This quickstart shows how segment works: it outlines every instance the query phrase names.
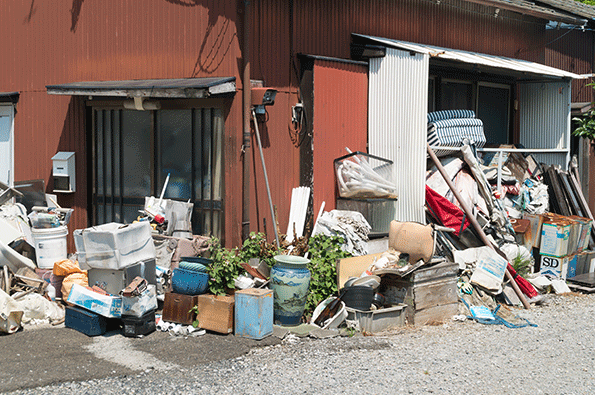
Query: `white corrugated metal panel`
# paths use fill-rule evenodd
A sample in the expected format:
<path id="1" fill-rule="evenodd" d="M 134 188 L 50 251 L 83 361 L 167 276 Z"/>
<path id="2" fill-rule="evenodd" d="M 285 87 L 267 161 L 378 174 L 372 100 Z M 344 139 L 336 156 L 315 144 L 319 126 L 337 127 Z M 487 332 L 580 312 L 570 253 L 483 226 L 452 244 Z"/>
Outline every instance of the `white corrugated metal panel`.
<path id="1" fill-rule="evenodd" d="M 370 59 L 369 78 L 369 153 L 392 160 L 394 164 L 395 177 L 399 198 L 395 205 L 395 212 L 386 216 L 386 229 L 392 219 L 425 223 L 424 207 L 425 193 L 427 99 L 428 89 L 429 55 L 388 48 L 385 58 Z"/>
<path id="2" fill-rule="evenodd" d="M 504 57 L 445 48 L 377 37 L 354 34 L 354 35 L 366 38 L 386 46 L 427 55 L 433 58 L 454 61 L 520 72 L 529 74 L 526 76 L 542 77 L 567 78 L 580 79 L 585 77 L 580 75 L 544 65 L 539 63 Z"/>
<path id="3" fill-rule="evenodd" d="M 539 149 L 559 149 L 565 151 L 560 153 L 534 154 L 538 161 L 548 164 L 558 164 L 566 169 L 569 160 L 570 134 L 570 116 L 571 86 L 569 81 L 553 82 L 527 83 L 519 85 L 520 138 L 520 143 L 528 148 Z"/>

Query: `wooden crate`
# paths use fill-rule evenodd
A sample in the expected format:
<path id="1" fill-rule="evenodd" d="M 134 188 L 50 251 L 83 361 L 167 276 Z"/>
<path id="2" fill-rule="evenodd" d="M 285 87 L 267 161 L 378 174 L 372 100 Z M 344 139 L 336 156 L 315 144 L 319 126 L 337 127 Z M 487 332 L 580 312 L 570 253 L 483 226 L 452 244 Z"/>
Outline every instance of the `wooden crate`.
<path id="1" fill-rule="evenodd" d="M 434 266 L 419 269 L 411 274 L 402 278 L 396 275 L 383 275 L 381 284 L 378 291 L 385 296 L 386 302 L 394 304 L 403 303 L 407 305 L 405 316 L 408 324 L 422 325 L 446 321 L 458 313 L 458 299 L 456 282 L 458 271 L 458 264 L 451 262 L 445 262 Z"/>
<path id="2" fill-rule="evenodd" d="M 234 296 L 218 296 L 207 294 L 198 296 L 198 313 L 199 327 L 208 330 L 225 334 L 232 333 L 234 328 L 234 310 L 235 300 Z"/>
<path id="3" fill-rule="evenodd" d="M 196 317 L 196 314 L 190 310 L 198 304 L 198 295 L 188 295 L 166 292 L 164 299 L 164 305 L 162 313 L 162 318 L 164 321 L 177 323 L 185 325 L 191 325 Z"/>

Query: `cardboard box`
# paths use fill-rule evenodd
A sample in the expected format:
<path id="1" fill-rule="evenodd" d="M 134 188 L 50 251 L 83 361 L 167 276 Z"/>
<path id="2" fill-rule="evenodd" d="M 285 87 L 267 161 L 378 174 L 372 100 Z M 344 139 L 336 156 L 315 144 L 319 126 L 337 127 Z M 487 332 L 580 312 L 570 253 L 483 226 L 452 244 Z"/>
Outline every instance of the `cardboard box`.
<path id="1" fill-rule="evenodd" d="M 580 232 L 578 242 L 578 247 L 577 252 L 581 252 L 584 250 L 588 249 L 589 242 L 591 229 L 593 221 L 591 219 L 573 215 L 573 216 L 568 217 L 580 223 Z"/>
<path id="2" fill-rule="evenodd" d="M 553 277 L 565 279 L 568 271 L 568 264 L 570 260 L 570 256 L 557 257 L 546 255 L 541 254 L 540 274 L 544 275 L 548 275 Z M 575 268 L 576 271 L 576 265 Z"/>
<path id="3" fill-rule="evenodd" d="M 579 258 L 579 254 L 575 254 L 569 257 L 569 258 L 565 277 L 562 278 L 566 279 L 571 278 L 576 276 L 577 274 L 577 267 Z"/>
<path id="4" fill-rule="evenodd" d="M 108 318 L 121 318 L 122 300 L 120 296 L 109 295 L 105 295 L 98 293 L 78 284 L 74 284 L 66 301 L 69 303 L 86 309 Z"/>
<path id="5" fill-rule="evenodd" d="M 234 329 L 234 310 L 235 300 L 234 296 L 218 296 L 207 294 L 198 296 L 198 314 L 199 326 L 200 328 L 216 332 L 226 334 L 232 333 Z"/>
<path id="6" fill-rule="evenodd" d="M 571 229 L 571 222 L 558 219 L 547 219 L 547 217 L 542 225 L 540 249 L 540 254 L 545 256 L 562 257 L 568 255 L 569 249 L 569 241 Z"/>

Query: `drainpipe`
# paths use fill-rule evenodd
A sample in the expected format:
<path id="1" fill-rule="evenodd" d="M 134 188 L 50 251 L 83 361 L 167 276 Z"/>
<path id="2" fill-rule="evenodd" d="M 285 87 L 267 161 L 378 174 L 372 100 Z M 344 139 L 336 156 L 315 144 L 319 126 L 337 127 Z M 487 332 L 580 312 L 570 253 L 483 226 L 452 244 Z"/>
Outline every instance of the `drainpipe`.
<path id="1" fill-rule="evenodd" d="M 250 0 L 244 0 L 243 40 L 243 47 L 242 52 L 244 69 L 243 74 L 243 143 L 242 147 L 243 159 L 243 179 L 242 197 L 243 201 L 242 206 L 242 242 L 248 238 L 250 230 L 250 174 L 249 161 L 250 157 L 251 115 L 251 86 L 250 79 L 251 75 L 250 70 Z"/>

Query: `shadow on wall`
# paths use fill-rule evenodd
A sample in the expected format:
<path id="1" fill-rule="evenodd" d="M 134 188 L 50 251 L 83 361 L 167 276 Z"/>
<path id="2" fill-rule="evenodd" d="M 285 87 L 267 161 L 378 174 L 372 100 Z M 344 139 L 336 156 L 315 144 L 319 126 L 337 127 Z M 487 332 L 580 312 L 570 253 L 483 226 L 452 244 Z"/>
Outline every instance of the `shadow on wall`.
<path id="1" fill-rule="evenodd" d="M 202 5 L 206 9 L 208 9 L 209 17 L 205 33 L 202 34 L 203 40 L 193 70 L 191 77 L 195 77 L 202 73 L 211 74 L 215 72 L 219 67 L 232 47 L 234 40 L 237 36 L 236 32 L 231 33 L 233 29 L 231 23 L 235 18 L 235 14 L 229 15 L 225 15 L 228 9 L 234 10 L 234 7 L 226 7 L 223 21 L 218 23 L 220 15 L 211 7 L 207 7 L 205 0 L 163 0 L 168 3 L 179 6 L 186 7 L 194 7 Z M 71 10 L 71 32 L 76 32 L 77 27 L 83 4 L 85 0 L 73 0 Z M 36 0 L 32 0 L 30 12 L 26 20 L 28 22 L 30 21 L 35 12 L 34 4 Z M 224 8 L 216 7 L 216 11 Z"/>
<path id="2" fill-rule="evenodd" d="M 64 122 L 56 150 L 56 151 L 75 152 L 76 193 L 56 193 L 59 206 L 66 208 L 74 208 L 73 216 L 68 226 L 69 230 L 68 243 L 68 251 L 73 252 L 75 248 L 73 239 L 71 235 L 74 229 L 80 229 L 88 227 L 90 224 L 88 217 L 88 186 L 87 179 L 92 176 L 91 171 L 91 167 L 87 167 L 87 141 L 85 115 L 86 111 L 83 97 L 72 96 L 69 103 L 67 112 L 64 117 Z M 52 168 L 50 166 L 49 173 L 49 181 L 46 187 L 46 193 L 53 193 L 54 184 L 53 186 Z M 89 143 L 88 150 L 92 148 Z"/>

